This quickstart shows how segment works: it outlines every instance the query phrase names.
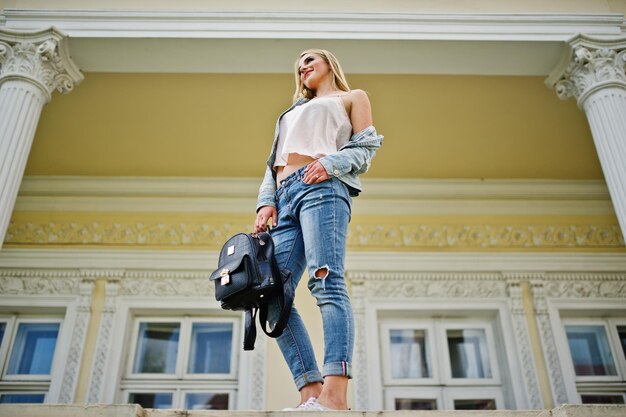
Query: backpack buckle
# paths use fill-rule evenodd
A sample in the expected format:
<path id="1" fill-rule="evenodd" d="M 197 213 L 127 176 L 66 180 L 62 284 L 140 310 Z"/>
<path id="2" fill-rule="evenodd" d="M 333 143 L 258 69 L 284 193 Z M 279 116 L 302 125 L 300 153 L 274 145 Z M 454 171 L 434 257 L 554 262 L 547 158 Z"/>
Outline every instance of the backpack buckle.
<path id="1" fill-rule="evenodd" d="M 230 273 L 229 269 L 225 268 L 220 272 L 221 281 L 220 282 L 222 286 L 229 284 L 230 280 L 230 278 L 229 273 Z"/>

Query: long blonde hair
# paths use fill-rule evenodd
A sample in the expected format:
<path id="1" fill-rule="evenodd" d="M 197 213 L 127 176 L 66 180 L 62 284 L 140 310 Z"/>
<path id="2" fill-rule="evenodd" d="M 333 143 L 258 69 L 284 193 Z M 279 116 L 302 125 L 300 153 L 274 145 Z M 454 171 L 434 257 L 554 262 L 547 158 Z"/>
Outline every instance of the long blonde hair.
<path id="1" fill-rule="evenodd" d="M 294 97 L 293 96 L 294 102 L 300 98 L 304 97 L 310 99 L 314 97 L 315 95 L 312 90 L 308 89 L 304 84 L 301 79 L 299 71 L 299 61 L 305 54 L 312 53 L 318 55 L 329 65 L 331 71 L 333 87 L 341 91 L 349 92 L 350 90 L 341 66 L 335 56 L 329 51 L 321 49 L 310 49 L 302 52 L 296 60 L 294 65 L 295 73 L 295 79 L 296 87 Z"/>

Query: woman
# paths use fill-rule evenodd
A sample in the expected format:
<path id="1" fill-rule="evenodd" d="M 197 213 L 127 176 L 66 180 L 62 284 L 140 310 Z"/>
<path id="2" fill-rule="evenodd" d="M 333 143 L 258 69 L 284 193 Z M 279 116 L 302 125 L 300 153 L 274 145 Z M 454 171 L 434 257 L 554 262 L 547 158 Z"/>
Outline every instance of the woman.
<path id="1" fill-rule="evenodd" d="M 309 273 L 308 286 L 321 310 L 324 333 L 324 365 L 320 374 L 307 331 L 297 311 L 294 307 L 285 330 L 277 340 L 301 395 L 301 403 L 292 410 L 347 410 L 347 384 L 351 377 L 354 336 L 354 321 L 344 278 L 344 264 L 347 229 L 351 211 L 351 197 L 359 194 L 361 187 L 358 175 L 368 170 L 371 160 L 383 141 L 372 125 L 371 107 L 367 94 L 361 90 L 350 90 L 337 60 L 329 51 L 313 49 L 303 52 L 295 62 L 296 91 L 293 105 L 280 116 L 277 122 L 274 141 L 259 194 L 254 232 L 266 231 L 269 223 L 273 226 L 271 232 L 275 245 L 275 255 L 280 267 L 291 271 L 295 287 L 306 267 Z"/>

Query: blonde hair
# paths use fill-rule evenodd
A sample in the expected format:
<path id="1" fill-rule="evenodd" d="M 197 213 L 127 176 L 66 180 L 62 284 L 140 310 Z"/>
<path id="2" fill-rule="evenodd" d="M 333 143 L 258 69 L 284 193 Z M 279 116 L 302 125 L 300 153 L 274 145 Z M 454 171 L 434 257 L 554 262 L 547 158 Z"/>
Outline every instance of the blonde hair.
<path id="1" fill-rule="evenodd" d="M 295 77 L 296 87 L 293 99 L 295 101 L 303 97 L 310 99 L 315 96 L 314 92 L 305 86 L 301 79 L 299 71 L 299 60 L 305 55 L 311 53 L 320 56 L 329 65 L 332 76 L 333 87 L 341 91 L 349 92 L 350 90 L 341 66 L 335 56 L 329 51 L 321 49 L 310 49 L 302 52 L 296 60 L 294 65 L 295 69 Z"/>

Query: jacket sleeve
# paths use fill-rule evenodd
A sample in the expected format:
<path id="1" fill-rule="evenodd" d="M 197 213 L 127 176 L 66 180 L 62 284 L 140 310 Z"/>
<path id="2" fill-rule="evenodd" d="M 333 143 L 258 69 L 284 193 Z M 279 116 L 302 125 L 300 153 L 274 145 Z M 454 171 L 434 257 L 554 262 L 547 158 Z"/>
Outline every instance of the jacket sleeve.
<path id="1" fill-rule="evenodd" d="M 375 153 L 382 144 L 383 136 L 377 134 L 374 126 L 370 126 L 352 135 L 347 144 L 342 147 L 338 152 L 320 158 L 319 161 L 325 169 L 329 176 L 341 176 L 349 173 L 360 174 L 367 172 L 370 166 Z"/>
<path id="2" fill-rule="evenodd" d="M 275 197 L 276 187 L 276 183 L 271 170 L 267 165 L 266 170 L 264 178 L 259 189 L 259 191 L 256 209 L 257 213 L 261 207 L 265 206 L 269 206 L 276 207 Z"/>

